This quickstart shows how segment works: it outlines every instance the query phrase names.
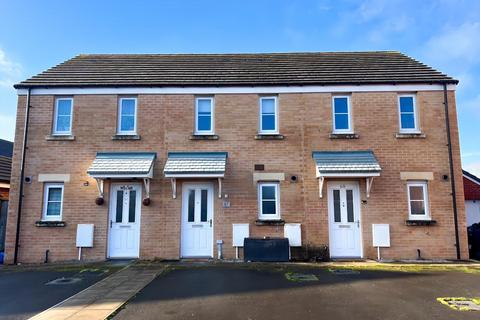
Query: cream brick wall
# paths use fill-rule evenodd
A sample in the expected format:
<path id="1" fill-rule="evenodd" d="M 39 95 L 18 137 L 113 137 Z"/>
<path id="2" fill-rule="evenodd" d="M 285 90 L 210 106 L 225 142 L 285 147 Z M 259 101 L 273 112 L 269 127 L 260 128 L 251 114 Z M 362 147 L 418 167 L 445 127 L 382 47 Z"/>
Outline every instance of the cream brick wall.
<path id="1" fill-rule="evenodd" d="M 181 186 L 182 180 L 178 180 L 177 199 L 172 199 L 170 181 L 163 177 L 162 171 L 168 151 L 225 151 L 229 154 L 223 192 L 229 194 L 230 208 L 223 208 L 221 199 L 215 198 L 214 208 L 215 238 L 224 240 L 224 255 L 233 259 L 234 251 L 231 245 L 232 223 L 250 223 L 252 236 L 283 236 L 283 227 L 254 225 L 257 218 L 257 190 L 253 183 L 253 164 L 265 164 L 265 172 L 284 172 L 287 179 L 280 183 L 282 217 L 285 221 L 302 223 L 302 242 L 314 246 L 328 244 L 327 197 L 319 198 L 312 151 L 372 149 L 383 168 L 382 175 L 374 180 L 370 198 L 365 197 L 365 179 L 360 179 L 361 199 L 367 201 L 361 205 L 364 257 L 376 258 L 371 239 L 371 223 L 387 223 L 391 225 L 392 247 L 383 249 L 383 258 L 416 258 L 416 249 L 420 249 L 425 258 L 456 258 L 450 182 L 441 180 L 442 175 L 449 174 L 448 152 L 442 91 L 417 92 L 420 127 L 426 135 L 426 139 L 397 139 L 398 125 L 397 94 L 385 92 L 353 93 L 351 98 L 354 127 L 360 139 L 346 140 L 333 140 L 328 137 L 331 132 L 331 94 L 280 94 L 278 98 L 280 131 L 287 138 L 279 141 L 254 140 L 258 125 L 258 96 L 254 94 L 224 94 L 215 96 L 215 128 L 220 140 L 193 141 L 188 138 L 193 133 L 194 113 L 194 95 L 138 95 L 138 131 L 141 141 L 114 141 L 110 138 L 116 133 L 117 95 L 74 95 L 73 141 L 48 141 L 44 138 L 51 132 L 54 96 L 33 96 L 25 174 L 33 177 L 33 183 L 25 185 L 20 241 L 19 262 L 42 262 L 47 248 L 52 261 L 76 259 L 75 236 L 77 223 L 95 223 L 94 248 L 84 250 L 84 259 L 105 260 L 107 248 L 108 197 L 109 183 L 105 185 L 106 201 L 102 207 L 94 203 L 97 193 L 95 182 L 85 174 L 97 151 L 152 151 L 158 154 L 151 188 L 151 206 L 142 206 L 140 257 L 178 259 L 180 250 Z M 400 171 L 434 172 L 434 180 L 429 182 L 429 197 L 432 218 L 437 221 L 436 226 L 404 226 L 408 217 L 406 181 L 400 179 Z M 63 228 L 36 228 L 34 222 L 41 219 L 43 183 L 36 181 L 40 173 L 69 173 L 70 181 L 65 184 L 63 219 L 68 225 Z M 25 103 L 25 96 L 19 97 L 6 246 L 6 262 L 13 262 L 19 184 L 19 174 Z M 468 258 L 460 156 L 454 92 L 449 92 L 449 98 L 457 193 L 462 258 Z M 300 181 L 293 183 L 288 179 L 289 175 L 298 175 Z"/>

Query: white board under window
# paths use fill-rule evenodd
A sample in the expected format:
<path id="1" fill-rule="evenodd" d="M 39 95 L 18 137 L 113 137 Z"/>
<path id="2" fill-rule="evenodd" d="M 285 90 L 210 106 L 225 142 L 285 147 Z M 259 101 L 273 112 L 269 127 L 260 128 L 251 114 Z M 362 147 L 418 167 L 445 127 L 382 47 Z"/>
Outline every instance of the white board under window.
<path id="1" fill-rule="evenodd" d="M 389 224 L 372 224 L 372 228 L 373 244 L 374 247 L 390 247 L 390 231 Z"/>
<path id="2" fill-rule="evenodd" d="M 235 247 L 243 247 L 244 245 L 244 239 L 249 237 L 249 224 L 232 224 L 232 229 L 233 227 L 232 234 L 232 245 Z"/>

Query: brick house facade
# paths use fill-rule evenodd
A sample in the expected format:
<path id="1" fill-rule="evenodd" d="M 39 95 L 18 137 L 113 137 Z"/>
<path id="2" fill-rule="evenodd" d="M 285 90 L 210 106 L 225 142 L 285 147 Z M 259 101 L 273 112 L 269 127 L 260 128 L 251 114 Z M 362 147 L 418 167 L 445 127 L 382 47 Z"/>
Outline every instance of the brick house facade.
<path id="1" fill-rule="evenodd" d="M 138 225 L 138 257 L 173 259 L 196 254 L 185 254 L 185 233 L 194 244 L 205 241 L 209 254 L 200 256 L 216 256 L 216 240 L 223 240 L 223 256 L 229 259 L 236 257 L 232 243 L 232 224 L 248 224 L 250 237 L 283 237 L 285 224 L 300 224 L 302 248 L 329 247 L 333 257 L 376 258 L 377 252 L 372 242 L 372 224 L 389 224 L 391 247 L 381 249 L 383 259 L 416 259 L 419 249 L 424 259 L 453 259 L 457 257 L 443 85 L 447 85 L 447 91 L 457 205 L 460 258 L 468 259 L 462 179 L 455 100 L 456 81 L 399 53 L 387 52 L 331 55 L 311 54 L 308 60 L 342 65 L 358 73 L 360 81 L 350 74 L 342 75 L 343 79 L 323 79 L 324 75 L 312 65 L 299 66 L 305 69 L 304 80 L 280 81 L 274 75 L 279 72 L 287 79 L 299 74 L 287 69 L 275 70 L 275 55 L 251 55 L 263 64 L 272 66 L 272 70 L 259 70 L 267 83 L 258 83 L 259 76 L 233 83 L 213 70 L 203 70 L 201 76 L 195 73 L 195 61 L 209 59 L 209 55 L 188 55 L 189 62 L 177 62 L 177 55 L 146 56 L 154 66 L 158 57 L 170 62 L 150 72 L 171 68 L 177 73 L 175 81 L 167 79 L 160 83 L 141 82 L 142 73 L 133 71 L 145 56 L 138 55 L 128 59 L 129 74 L 119 74 L 115 84 L 94 77 L 74 81 L 79 69 L 106 74 L 102 66 L 124 56 L 79 56 L 42 74 L 17 85 L 19 94 L 9 211 L 6 246 L 6 262 L 13 262 L 15 245 L 22 149 L 27 93 L 30 87 L 30 114 L 24 177 L 31 177 L 31 183 L 25 183 L 18 248 L 18 261 L 28 263 L 42 262 L 48 249 L 50 261 L 74 260 L 79 252 L 75 244 L 77 224 L 94 224 L 93 248 L 83 248 L 83 259 L 98 260 L 112 257 L 114 242 L 129 241 L 127 236 L 112 237 L 112 223 L 135 221 Z M 139 204 L 147 192 L 144 177 L 132 177 L 125 174 L 106 176 L 101 179 L 87 172 L 96 158 L 98 152 L 155 154 L 149 182 L 149 205 Z M 354 168 L 336 175 L 322 175 L 311 152 L 336 151 L 342 156 L 357 151 L 371 151 L 382 170 L 372 178 Z M 221 177 L 205 174 L 179 174 L 171 179 L 164 170 L 170 154 L 178 152 L 193 154 L 227 153 L 226 166 Z M 122 98 L 135 99 L 135 131 L 133 135 L 118 135 L 123 118 L 118 115 Z M 412 96 L 417 132 L 401 133 L 400 96 Z M 70 133 L 63 135 L 52 134 L 56 121 L 60 122 L 57 99 L 70 98 L 72 102 Z M 212 134 L 196 134 L 199 124 L 198 98 L 211 98 Z M 268 121 L 268 112 L 262 113 L 262 97 L 274 97 L 276 130 L 274 134 L 259 134 L 260 121 Z M 60 224 L 44 219 L 46 210 L 56 210 L 45 191 L 51 186 L 62 185 Z M 345 97 L 348 105 L 349 132 L 334 132 L 337 113 L 334 97 Z M 236 61 L 236 55 L 223 55 L 220 63 L 210 62 L 213 69 L 248 64 L 249 54 Z M 118 212 L 132 209 L 136 205 L 138 217 L 115 218 Z M 400 67 L 416 67 L 406 74 L 381 62 L 389 59 Z M 301 65 L 294 54 L 279 55 L 294 66 Z M 95 177 L 103 183 L 103 205 L 94 202 L 100 195 Z M 271 209 L 279 216 L 274 219 L 261 219 L 261 210 L 267 215 Z M 129 191 L 113 189 L 114 185 L 140 187 Z M 203 86 L 191 82 L 188 71 L 198 77 Z M 416 207 L 421 206 L 421 219 L 415 216 Z M 182 190 L 197 183 L 200 189 Z M 178 63 L 187 63 L 190 69 L 181 68 Z M 50 71 L 57 71 L 57 77 L 48 77 Z M 273 200 L 268 196 L 273 189 L 276 193 Z M 196 229 L 210 230 L 206 236 Z M 184 229 L 191 221 L 199 224 Z M 127 81 L 136 81 L 136 86 L 129 86 Z M 320 198 L 320 179 L 324 185 Z M 344 251 L 353 246 L 353 254 Z M 342 229 L 357 230 L 351 234 Z M 379 75 L 378 68 L 387 68 Z"/>

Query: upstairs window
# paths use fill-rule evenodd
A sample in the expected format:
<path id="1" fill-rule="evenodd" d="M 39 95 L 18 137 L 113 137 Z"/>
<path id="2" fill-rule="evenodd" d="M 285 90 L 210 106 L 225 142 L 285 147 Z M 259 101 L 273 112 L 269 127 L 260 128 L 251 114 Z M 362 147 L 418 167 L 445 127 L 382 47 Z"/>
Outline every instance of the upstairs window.
<path id="1" fill-rule="evenodd" d="M 333 133 L 352 133 L 351 115 L 350 98 L 349 96 L 334 96 L 332 100 L 333 116 Z"/>
<path id="2" fill-rule="evenodd" d="M 137 127 L 137 123 L 136 119 L 137 115 L 137 98 L 120 98 L 119 101 L 118 129 L 118 134 L 127 135 L 131 134 L 132 135 L 136 134 Z"/>
<path id="3" fill-rule="evenodd" d="M 73 100 L 72 98 L 57 98 L 55 102 L 53 133 L 55 135 L 71 135 L 72 122 Z"/>
<path id="4" fill-rule="evenodd" d="M 214 134 L 214 98 L 203 97 L 201 98 L 196 98 L 195 113 L 195 134 L 201 135 L 204 134 Z"/>
<path id="5" fill-rule="evenodd" d="M 45 184 L 44 191 L 44 196 L 43 215 L 42 219 L 45 221 L 61 221 L 62 216 L 63 200 L 63 195 L 64 185 L 56 183 L 49 183 Z"/>
<path id="6" fill-rule="evenodd" d="M 417 133 L 419 132 L 418 128 L 418 124 L 417 117 L 415 95 L 401 95 L 398 97 L 399 105 L 399 117 L 400 133 Z"/>
<path id="7" fill-rule="evenodd" d="M 430 218 L 429 208 L 428 201 L 428 190 L 426 182 L 420 181 L 422 182 L 410 182 L 407 184 L 408 192 L 409 218 L 409 219 L 414 220 L 429 220 Z"/>
<path id="8" fill-rule="evenodd" d="M 279 183 L 259 183 L 258 186 L 259 212 L 259 219 L 264 220 L 269 220 L 280 219 L 279 196 Z"/>
<path id="9" fill-rule="evenodd" d="M 260 128 L 259 133 L 264 134 L 278 134 L 278 112 L 277 97 L 261 97 L 259 101 L 260 107 Z"/>

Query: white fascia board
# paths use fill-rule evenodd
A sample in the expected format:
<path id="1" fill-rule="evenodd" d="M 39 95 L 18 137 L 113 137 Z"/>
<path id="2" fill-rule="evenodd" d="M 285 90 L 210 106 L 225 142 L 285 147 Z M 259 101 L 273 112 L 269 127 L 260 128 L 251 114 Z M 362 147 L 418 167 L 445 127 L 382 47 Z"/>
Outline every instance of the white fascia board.
<path id="1" fill-rule="evenodd" d="M 428 91 L 439 91 L 443 90 L 443 85 L 439 84 L 400 84 L 396 85 L 350 85 L 302 86 L 256 86 L 234 87 L 103 87 L 99 87 L 83 88 L 79 87 L 63 88 L 31 88 L 31 95 L 101 95 L 114 94 L 118 95 L 139 94 L 269 94 L 292 93 L 336 93 L 367 92 L 405 92 Z M 26 89 L 17 89 L 17 95 L 26 95 L 28 90 Z M 447 90 L 456 90 L 456 85 L 452 84 L 447 84 Z"/>
<path id="2" fill-rule="evenodd" d="M 121 179 L 136 178 L 152 178 L 152 175 L 150 174 L 88 174 L 89 176 L 93 178 L 104 179 L 116 179 L 123 178 Z"/>
<path id="3" fill-rule="evenodd" d="M 165 174 L 165 177 L 168 178 L 224 178 L 224 173 L 220 174 Z"/>
<path id="4" fill-rule="evenodd" d="M 320 173 L 317 172 L 317 178 L 322 177 L 329 177 L 333 178 L 340 177 L 375 177 L 380 176 L 380 173 L 379 172 L 369 173 L 328 173 L 324 174 Z"/>
<path id="5" fill-rule="evenodd" d="M 478 185 L 480 185 L 480 184 L 479 182 L 464 174 L 463 173 L 463 177 L 473 182 Z"/>

